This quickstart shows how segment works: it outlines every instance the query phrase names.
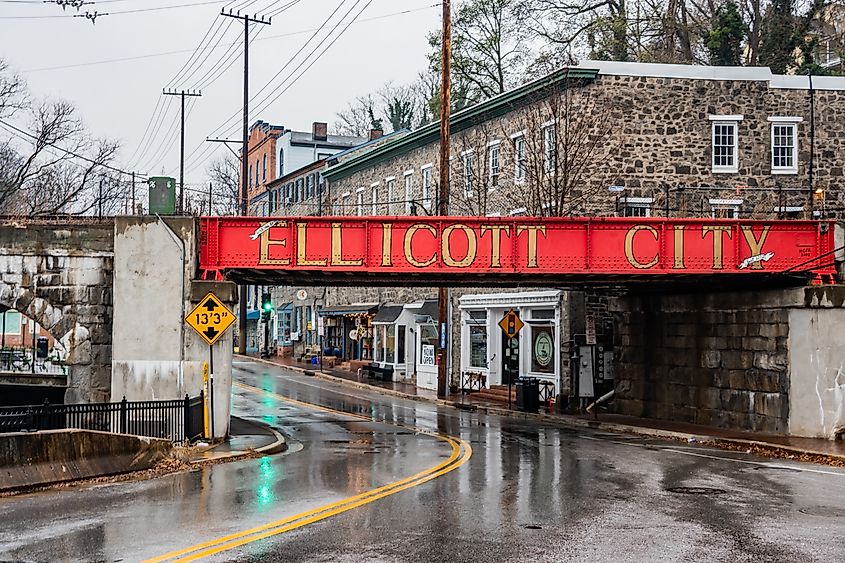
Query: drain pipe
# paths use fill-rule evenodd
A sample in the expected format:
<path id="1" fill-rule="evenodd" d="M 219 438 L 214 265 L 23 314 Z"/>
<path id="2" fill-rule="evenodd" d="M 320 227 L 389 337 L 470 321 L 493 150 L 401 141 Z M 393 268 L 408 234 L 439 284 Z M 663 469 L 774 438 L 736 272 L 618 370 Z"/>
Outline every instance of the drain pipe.
<path id="1" fill-rule="evenodd" d="M 185 253 L 186 255 L 185 243 L 161 217 L 157 212 L 156 217 L 160 223 L 164 226 L 169 235 L 179 248 L 181 253 L 180 282 L 181 291 L 180 298 L 180 321 L 184 320 L 185 314 Z M 185 390 L 183 366 L 184 362 L 185 346 L 184 329 L 185 322 L 180 322 L 180 333 L 179 380 L 180 394 Z"/>
<path id="2" fill-rule="evenodd" d="M 584 409 L 588 412 L 592 412 L 592 409 L 596 406 L 612 398 L 615 394 L 615 390 L 611 390 L 611 391 L 600 397 L 593 402 Z"/>

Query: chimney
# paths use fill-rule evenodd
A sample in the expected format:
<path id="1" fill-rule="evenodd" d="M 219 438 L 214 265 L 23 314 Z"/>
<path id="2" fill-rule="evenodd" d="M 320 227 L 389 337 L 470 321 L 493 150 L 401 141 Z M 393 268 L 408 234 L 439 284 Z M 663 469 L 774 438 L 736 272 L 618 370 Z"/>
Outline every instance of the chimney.
<path id="1" fill-rule="evenodd" d="M 312 129 L 312 136 L 315 141 L 327 141 L 327 123 L 321 122 L 313 122 Z"/>
<path id="2" fill-rule="evenodd" d="M 371 129 L 369 133 L 369 140 L 372 141 L 382 137 L 384 133 L 382 129 Z"/>

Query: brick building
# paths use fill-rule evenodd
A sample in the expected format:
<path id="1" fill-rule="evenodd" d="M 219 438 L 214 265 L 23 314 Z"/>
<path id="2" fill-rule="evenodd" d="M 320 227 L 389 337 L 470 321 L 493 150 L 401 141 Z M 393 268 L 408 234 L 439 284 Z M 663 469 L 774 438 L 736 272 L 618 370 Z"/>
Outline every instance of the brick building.
<path id="1" fill-rule="evenodd" d="M 566 68 L 452 115 L 450 215 L 528 215 L 532 216 L 603 215 L 738 218 L 805 218 L 843 215 L 842 192 L 838 185 L 845 168 L 845 125 L 839 117 L 845 109 L 845 78 L 772 75 L 768 68 L 739 68 L 588 61 L 578 67 Z M 614 347 L 631 329 L 616 328 L 626 317 L 614 314 L 615 292 L 592 293 L 564 288 L 478 289 L 464 288 L 451 291 L 451 380 L 457 384 L 468 373 L 482 374 L 486 386 L 504 383 L 504 348 L 496 323 L 510 307 L 520 311 L 528 326 L 518 343 L 522 372 L 552 383 L 560 400 L 594 395 L 613 386 Z M 433 123 L 342 159 L 330 160 L 322 175 L 327 182 L 319 209 L 337 215 L 428 215 L 436 209 L 439 172 L 439 124 Z M 385 364 L 391 347 L 395 378 L 420 383 L 417 359 L 424 356 L 429 319 L 418 314 L 389 332 L 389 321 L 378 321 L 378 312 L 363 314 L 364 307 L 418 307 L 434 294 L 427 288 L 309 288 L 306 292 L 312 322 L 322 309 L 353 308 L 360 316 L 355 322 L 359 334 L 372 335 L 373 360 Z M 571 359 L 588 356 L 593 364 L 591 382 L 579 374 Z M 283 210 L 285 215 L 309 215 L 309 208 L 292 205 Z M 406 364 L 397 364 L 400 326 Z M 297 288 L 281 288 L 280 299 L 291 299 Z M 631 400 L 619 404 L 641 405 L 643 401 Z"/>

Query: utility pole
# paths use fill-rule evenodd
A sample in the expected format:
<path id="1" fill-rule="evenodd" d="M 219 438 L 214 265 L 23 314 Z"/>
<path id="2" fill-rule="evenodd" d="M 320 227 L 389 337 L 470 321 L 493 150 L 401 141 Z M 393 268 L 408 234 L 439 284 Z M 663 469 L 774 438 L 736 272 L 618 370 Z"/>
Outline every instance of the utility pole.
<path id="1" fill-rule="evenodd" d="M 210 180 L 209 184 L 208 193 L 208 215 L 211 216 L 212 214 L 212 196 L 213 184 Z"/>
<path id="2" fill-rule="evenodd" d="M 248 156 L 249 82 L 249 23 L 271 25 L 271 19 L 250 17 L 246 14 L 242 15 L 238 12 L 234 13 L 221 11 L 221 15 L 244 20 L 244 65 L 243 98 L 242 144 L 241 153 L 241 164 L 242 168 L 240 198 L 240 215 L 247 215 Z M 247 288 L 244 284 L 239 287 L 239 335 L 238 350 L 240 354 L 246 354 L 247 348 L 246 342 L 247 336 Z"/>
<path id="3" fill-rule="evenodd" d="M 451 0 L 442 0 L 442 65 L 440 144 L 440 179 L 437 214 L 441 216 L 448 216 L 449 200 L 450 113 L 451 97 L 451 81 L 450 77 L 452 41 L 451 24 Z M 449 335 L 448 309 L 449 293 L 447 287 L 440 287 L 438 291 L 438 317 L 440 341 L 437 388 L 437 395 L 442 398 L 448 396 L 447 366 Z"/>
<path id="4" fill-rule="evenodd" d="M 179 214 L 184 214 L 184 167 L 185 143 L 185 97 L 200 97 L 202 94 L 198 91 L 189 91 L 183 90 L 179 91 L 171 90 L 164 90 L 162 95 L 176 95 L 181 97 L 181 125 L 180 148 L 180 176 L 179 201 L 178 210 Z"/>
<path id="5" fill-rule="evenodd" d="M 132 187 L 131 188 L 131 195 L 132 207 L 129 215 L 134 215 L 136 212 L 136 187 L 135 174 L 134 170 L 131 174 Z"/>
<path id="6" fill-rule="evenodd" d="M 98 206 L 98 217 L 102 219 L 103 213 L 103 185 L 104 179 L 101 175 L 99 183 Z"/>

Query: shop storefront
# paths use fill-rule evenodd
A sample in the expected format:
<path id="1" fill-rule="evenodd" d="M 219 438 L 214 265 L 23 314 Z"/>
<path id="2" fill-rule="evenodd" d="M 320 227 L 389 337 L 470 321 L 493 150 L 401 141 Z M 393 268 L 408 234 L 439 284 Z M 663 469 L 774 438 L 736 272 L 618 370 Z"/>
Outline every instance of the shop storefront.
<path id="1" fill-rule="evenodd" d="M 438 305 L 437 300 L 427 300 L 406 305 L 405 310 L 409 315 L 409 341 L 414 343 L 411 357 L 406 361 L 408 373 L 414 374 L 413 379 L 418 387 L 435 391 L 437 387 L 437 369 L 436 359 L 439 342 L 437 329 Z"/>
<path id="2" fill-rule="evenodd" d="M 563 292 L 558 290 L 532 292 L 466 295 L 459 299 L 461 314 L 461 368 L 462 380 L 471 376 L 477 381 L 482 381 L 485 387 L 509 384 L 504 362 L 515 353 L 518 357 L 519 375 L 537 378 L 554 385 L 555 390 L 559 390 L 561 381 L 561 301 Z M 513 342 L 506 339 L 498 323 L 511 308 L 517 312 L 525 325 Z"/>
<path id="3" fill-rule="evenodd" d="M 372 361 L 374 357 L 374 345 L 373 320 L 378 308 L 378 304 L 372 303 L 355 304 L 324 307 L 319 311 L 319 315 L 324 318 L 324 324 L 325 334 L 323 346 L 323 354 L 327 356 L 334 356 L 344 360 L 353 360 Z"/>
<path id="4" fill-rule="evenodd" d="M 414 335 L 410 330 L 413 320 L 413 315 L 400 304 L 386 304 L 381 306 L 373 321 L 374 329 L 374 363 L 377 367 L 392 372 L 392 381 L 408 381 L 412 378 L 413 372 L 409 372 L 407 365 L 409 335 Z"/>
<path id="5" fill-rule="evenodd" d="M 293 311 L 293 307 L 292 303 L 286 303 L 277 308 L 274 332 L 274 338 L 277 344 L 279 354 L 285 357 L 289 357 L 293 355 L 293 342 L 291 337 L 293 322 L 292 317 Z"/>

